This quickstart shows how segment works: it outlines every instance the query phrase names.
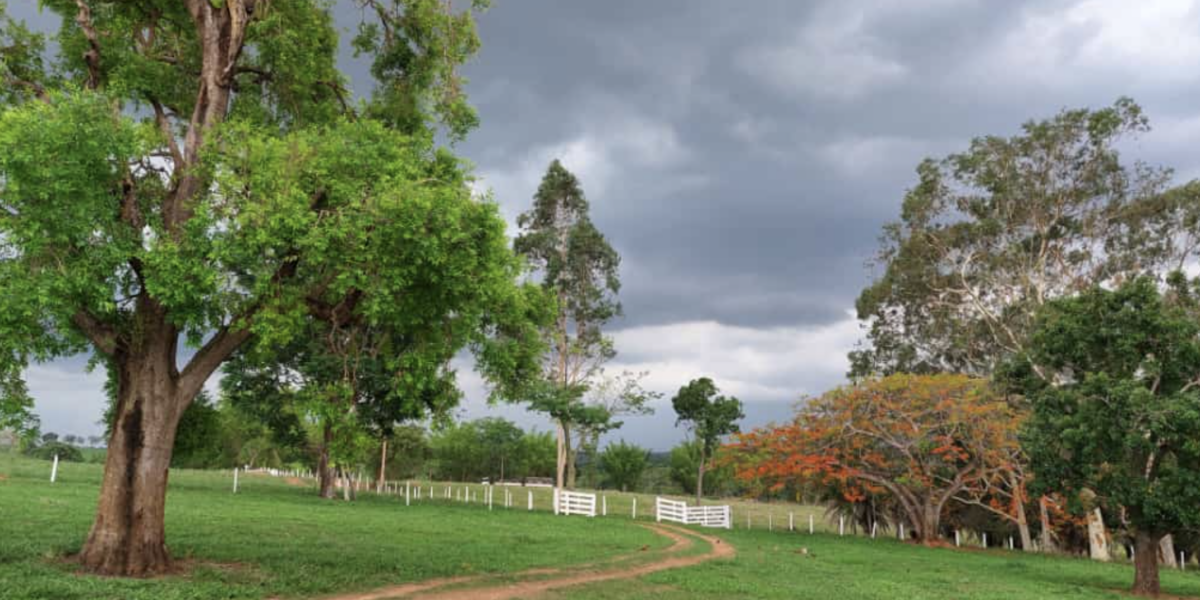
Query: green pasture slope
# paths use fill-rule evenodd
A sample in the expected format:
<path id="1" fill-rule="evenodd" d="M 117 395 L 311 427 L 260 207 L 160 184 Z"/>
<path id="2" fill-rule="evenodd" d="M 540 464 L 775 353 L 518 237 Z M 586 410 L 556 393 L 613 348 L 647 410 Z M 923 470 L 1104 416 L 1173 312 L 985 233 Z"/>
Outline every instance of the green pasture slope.
<path id="1" fill-rule="evenodd" d="M 79 550 L 92 519 L 102 470 L 99 464 L 62 463 L 55 485 L 48 482 L 50 463 L 0 454 L 0 599 L 84 600 L 123 599 L 303 598 L 452 575 L 512 572 L 531 568 L 585 563 L 633 552 L 644 546 L 664 547 L 670 542 L 622 519 L 557 518 L 543 513 L 449 504 L 403 504 L 403 500 L 364 494 L 354 503 L 320 501 L 311 490 L 276 478 L 247 476 L 236 496 L 231 493 L 229 472 L 172 471 L 167 512 L 167 537 L 174 557 L 188 560 L 188 575 L 141 581 L 79 576 L 63 558 Z"/>
<path id="2" fill-rule="evenodd" d="M 238 495 L 231 494 L 229 472 L 172 471 L 167 521 L 171 551 L 189 567 L 185 575 L 138 581 L 79 576 L 64 558 L 77 551 L 90 525 L 100 476 L 100 464 L 61 464 L 58 483 L 48 483 L 49 463 L 0 454 L 0 599 L 113 599 L 306 598 L 452 575 L 514 572 L 531 568 L 580 564 L 627 554 L 647 545 L 660 549 L 668 543 L 624 518 L 626 499 L 610 496 L 610 518 L 558 518 L 544 511 L 526 512 L 526 496 L 521 492 L 512 510 L 500 507 L 499 496 L 491 512 L 482 505 L 425 501 L 405 507 L 402 499 L 364 494 L 354 503 L 319 501 L 309 486 L 280 478 L 244 476 Z M 738 550 L 736 559 L 657 573 L 638 579 L 580 586 L 547 594 L 550 599 L 839 599 L 1121 599 L 1132 578 L 1131 566 L 1000 551 L 926 549 L 886 539 L 806 533 L 798 512 L 796 534 L 780 529 L 782 514 L 774 514 L 776 531 L 761 530 L 758 511 L 783 511 L 763 506 L 753 513 L 755 530 L 713 531 Z M 1200 598 L 1200 572 L 1163 571 L 1164 592 L 1179 596 Z M 639 498 L 639 518 L 653 518 L 652 500 Z M 540 510 L 544 499 L 534 496 Z"/>
<path id="3" fill-rule="evenodd" d="M 1133 570 L 1129 564 L 1102 564 L 1084 559 L 1044 556 L 997 550 L 926 548 L 893 540 L 823 534 L 813 535 L 736 529 L 718 535 L 737 549 L 739 555 L 731 561 L 715 561 L 688 568 L 660 572 L 636 580 L 608 582 L 560 590 L 546 596 L 550 600 L 977 600 L 1130 599 L 1124 591 L 1132 584 Z M 1162 571 L 1163 594 L 1200 598 L 1200 572 Z"/>

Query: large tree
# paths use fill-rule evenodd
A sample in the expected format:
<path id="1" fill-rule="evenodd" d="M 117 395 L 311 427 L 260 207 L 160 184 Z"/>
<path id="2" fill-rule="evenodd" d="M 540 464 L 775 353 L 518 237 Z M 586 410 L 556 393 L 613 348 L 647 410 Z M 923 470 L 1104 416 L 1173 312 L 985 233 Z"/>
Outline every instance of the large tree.
<path id="1" fill-rule="evenodd" d="M 114 365 L 117 406 L 96 518 L 79 558 L 85 568 L 108 575 L 150 575 L 170 569 L 163 524 L 167 472 L 179 417 L 219 365 L 251 337 L 266 348 L 286 343 L 312 317 L 335 323 L 348 314 L 391 325 L 426 323 L 486 296 L 496 307 L 519 306 L 522 294 L 512 283 L 521 268 L 510 252 L 496 206 L 473 199 L 463 165 L 433 142 L 439 121 L 453 135 L 462 135 L 474 122 L 455 68 L 479 47 L 472 16 L 438 0 L 369 0 L 355 47 L 371 61 L 376 87 L 370 99 L 355 104 L 336 65 L 337 36 L 328 4 L 317 0 L 267 1 L 47 0 L 44 4 L 62 16 L 58 58 L 45 65 L 44 39 L 0 14 L 3 90 L 0 123 L 0 372 L 9 376 L 30 360 L 90 350 Z M 487 332 L 486 314 L 460 320 L 461 326 Z M 179 352 L 180 342 L 196 347 L 193 353 Z"/>
<path id="2" fill-rule="evenodd" d="M 851 353 L 852 375 L 950 371 L 986 375 L 1003 359 L 1023 349 L 1038 308 L 1051 299 L 1109 281 L 1117 281 L 1176 262 L 1193 250 L 1189 237 L 1174 245 L 1163 241 L 1176 239 L 1183 221 L 1163 218 L 1167 204 L 1181 215 L 1186 209 L 1185 194 L 1163 197 L 1170 172 L 1122 162 L 1118 150 L 1120 143 L 1149 129 L 1140 106 L 1124 98 L 1109 108 L 1066 110 L 1050 119 L 1025 123 L 1019 135 L 979 137 L 966 150 L 939 160 L 926 159 L 917 169 L 918 180 L 902 201 L 900 220 L 885 226 L 876 262 L 883 270 L 880 277 L 862 292 L 857 302 L 858 317 L 869 327 L 865 346 Z"/>
<path id="3" fill-rule="evenodd" d="M 604 362 L 616 355 L 611 339 L 603 334 L 602 327 L 621 312 L 615 297 L 620 287 L 618 272 L 620 257 L 590 219 L 588 202 L 577 178 L 556 159 L 549 166 L 534 197 L 534 206 L 517 218 L 521 231 L 514 246 L 542 276 L 542 286 L 557 298 L 558 318 L 545 332 L 551 346 L 545 361 L 545 384 L 541 392 L 531 397 L 531 407 L 547 414 L 556 422 L 558 441 L 557 487 L 574 487 L 575 467 L 572 431 L 578 426 L 604 429 L 612 416 L 603 405 L 583 403 L 583 397 Z"/>
<path id="4" fill-rule="evenodd" d="M 1133 536 L 1135 553 L 1134 593 L 1155 596 L 1159 591 L 1157 560 L 1160 540 L 1171 532 L 1200 528 L 1200 443 L 1200 305 L 1197 301 L 1198 286 L 1175 274 L 1165 297 L 1150 278 L 1139 278 L 1114 290 L 1097 287 L 1077 296 L 1050 302 L 1039 315 L 1027 353 L 1014 360 L 1004 379 L 1028 398 L 1033 413 L 1022 439 L 1030 455 L 1037 487 L 1060 486 L 1076 513 L 1086 512 L 1081 497 L 1091 495 L 1112 523 L 1127 528 Z M 1040 369 L 1046 377 L 1035 375 L 1033 367 Z"/>
<path id="5" fill-rule="evenodd" d="M 918 180 L 902 201 L 899 221 L 885 225 L 876 261 L 884 271 L 857 299 L 857 312 L 868 331 L 865 345 L 851 353 L 851 377 L 897 373 L 964 372 L 987 377 L 1002 360 L 1022 350 L 1039 308 L 1047 302 L 1103 282 L 1118 282 L 1140 274 L 1158 272 L 1194 254 L 1197 228 L 1188 193 L 1164 194 L 1171 172 L 1121 160 L 1121 143 L 1149 130 L 1148 120 L 1135 102 L 1122 98 L 1109 108 L 1063 110 L 1052 118 L 1024 123 L 1018 135 L 979 137 L 965 151 L 937 160 L 927 159 L 917 167 Z M 1024 478 L 1006 477 L 992 490 L 1015 497 L 1023 494 Z M 1043 526 L 1043 547 L 1050 548 L 1050 530 Z M 1048 518 L 1043 497 L 1043 523 Z"/>
<path id="6" fill-rule="evenodd" d="M 1020 417 L 1004 399 L 992 393 L 986 380 L 960 375 L 919 375 L 897 374 L 879 379 L 870 379 L 834 390 L 808 402 L 793 423 L 754 431 L 739 438 L 733 447 L 740 478 L 766 482 L 776 487 L 808 481 L 834 487 L 852 503 L 876 495 L 887 495 L 897 503 L 917 540 L 929 544 L 939 539 L 941 521 L 952 499 L 990 475 L 995 462 L 1006 459 L 1005 447 L 1013 443 Z"/>
<path id="7" fill-rule="evenodd" d="M 672 399 L 672 405 L 677 415 L 677 423 L 684 423 L 691 431 L 699 450 L 695 493 L 697 504 L 702 501 L 704 476 L 706 469 L 723 436 L 740 432 L 738 421 L 744 417 L 741 400 L 731 396 L 719 395 L 719 390 L 710 378 L 703 377 L 693 380 L 682 387 Z"/>

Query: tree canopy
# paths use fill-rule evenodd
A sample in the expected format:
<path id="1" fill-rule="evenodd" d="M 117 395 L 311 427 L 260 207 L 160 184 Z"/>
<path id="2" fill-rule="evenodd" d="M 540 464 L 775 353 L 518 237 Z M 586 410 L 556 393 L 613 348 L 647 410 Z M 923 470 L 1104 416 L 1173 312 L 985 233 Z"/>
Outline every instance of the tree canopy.
<path id="1" fill-rule="evenodd" d="M 1135 593 L 1158 594 L 1156 555 L 1160 538 L 1170 533 L 1200 527 L 1195 507 L 1200 504 L 1200 371 L 1200 304 L 1196 304 L 1198 287 L 1177 274 L 1164 295 L 1150 278 L 1139 278 L 1113 290 L 1096 287 L 1077 296 L 1050 302 L 1039 315 L 1028 350 L 1005 373 L 1006 381 L 1026 397 L 1033 413 L 1022 436 L 1039 486 L 1058 485 L 1078 513 L 1083 495 L 1091 495 L 1115 524 L 1127 527 L 1135 538 Z M 1032 375 L 1033 365 L 1044 370 L 1051 381 Z"/>

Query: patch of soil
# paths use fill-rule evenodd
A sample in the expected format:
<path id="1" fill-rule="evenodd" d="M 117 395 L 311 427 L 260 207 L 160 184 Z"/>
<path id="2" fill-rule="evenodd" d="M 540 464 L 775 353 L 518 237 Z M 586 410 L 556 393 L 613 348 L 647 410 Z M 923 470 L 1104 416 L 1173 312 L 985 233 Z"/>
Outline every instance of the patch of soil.
<path id="1" fill-rule="evenodd" d="M 409 598 L 427 600 L 501 600 L 532 597 L 551 590 L 590 583 L 636 578 L 659 571 L 690 566 L 718 558 L 729 558 L 737 554 L 734 548 L 718 538 L 679 527 L 657 524 L 643 526 L 673 541 L 663 552 L 663 558 L 632 566 L 603 568 L 603 564 L 565 572 L 553 569 L 535 569 L 511 575 L 519 580 L 487 583 L 483 585 L 441 590 L 443 588 L 487 580 L 495 577 L 474 576 L 439 579 L 391 587 L 364 593 L 334 596 L 326 600 L 381 600 L 395 598 Z M 675 556 L 693 545 L 696 538 L 710 543 L 710 551 L 701 555 Z M 630 558 L 638 554 L 632 554 L 605 562 L 612 562 Z M 528 579 L 537 575 L 560 575 L 537 579 Z"/>

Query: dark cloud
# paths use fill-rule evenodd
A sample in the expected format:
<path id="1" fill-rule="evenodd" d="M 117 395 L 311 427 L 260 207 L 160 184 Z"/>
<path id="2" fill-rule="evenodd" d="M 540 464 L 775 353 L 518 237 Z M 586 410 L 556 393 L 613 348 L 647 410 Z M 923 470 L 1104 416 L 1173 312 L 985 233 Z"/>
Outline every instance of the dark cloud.
<path id="1" fill-rule="evenodd" d="M 623 255 L 625 317 L 616 323 L 623 367 L 654 370 L 659 390 L 670 393 L 692 376 L 713 375 L 751 403 L 750 421 L 777 420 L 797 394 L 835 386 L 844 370 L 843 355 L 858 334 L 847 315 L 857 293 L 873 274 L 866 267 L 882 224 L 894 218 L 919 160 L 963 149 L 974 135 L 1014 133 L 1023 121 L 1052 115 L 1063 107 L 1105 105 L 1126 94 L 1142 102 L 1158 129 L 1126 150 L 1130 156 L 1178 168 L 1182 175 L 1200 176 L 1200 153 L 1191 142 L 1200 131 L 1200 113 L 1193 100 L 1200 91 L 1200 18 L 1193 0 L 1132 3 L 1074 0 L 861 2 L 572 0 L 546 2 L 502 0 L 479 20 L 483 51 L 465 70 L 483 124 L 457 150 L 476 164 L 482 186 L 491 188 L 509 220 L 525 209 L 549 160 L 560 157 L 580 176 L 593 206 L 594 219 Z M 668 420 L 660 415 L 640 426 L 631 420 L 619 435 L 656 447 Z M 360 95 L 370 90 L 365 65 L 344 48 L 342 58 Z M 349 33 L 360 11 L 344 0 L 337 3 L 337 23 Z M 33 2 L 12 2 L 14 14 L 32 14 Z M 473 417 L 488 410 L 474 397 L 467 408 Z"/>

